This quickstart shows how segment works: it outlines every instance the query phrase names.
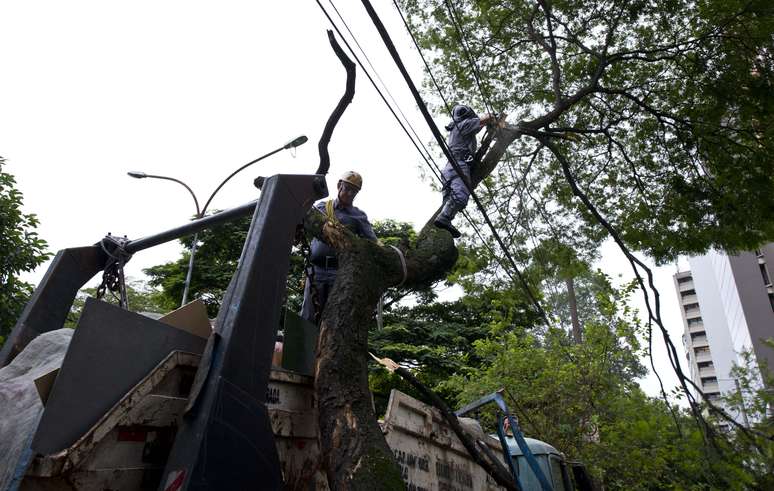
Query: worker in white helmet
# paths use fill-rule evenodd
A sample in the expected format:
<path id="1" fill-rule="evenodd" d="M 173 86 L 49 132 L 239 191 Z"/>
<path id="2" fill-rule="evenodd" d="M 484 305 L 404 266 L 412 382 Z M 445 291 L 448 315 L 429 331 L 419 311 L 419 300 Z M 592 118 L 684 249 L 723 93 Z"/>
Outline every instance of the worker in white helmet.
<path id="1" fill-rule="evenodd" d="M 311 271 L 307 271 L 307 279 L 305 286 L 301 316 L 306 319 L 317 324 L 335 280 L 338 267 L 338 260 L 335 250 L 324 242 L 315 238 L 311 244 Z M 377 240 L 366 214 L 352 203 L 362 187 L 362 177 L 357 172 L 349 171 L 343 174 L 337 184 L 337 198 L 318 202 L 315 207 L 327 215 L 329 220 L 338 222 L 356 235 L 373 241 Z M 312 297 L 312 285 L 316 293 L 319 309 L 315 309 L 315 303 Z"/>

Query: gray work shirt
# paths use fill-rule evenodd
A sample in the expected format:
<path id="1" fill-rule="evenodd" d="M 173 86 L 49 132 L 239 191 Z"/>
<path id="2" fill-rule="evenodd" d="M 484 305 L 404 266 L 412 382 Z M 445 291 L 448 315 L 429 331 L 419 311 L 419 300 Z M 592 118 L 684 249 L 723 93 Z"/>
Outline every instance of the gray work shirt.
<path id="1" fill-rule="evenodd" d="M 356 235 L 373 241 L 378 240 L 365 213 L 357 207 L 351 206 L 345 207 L 340 205 L 338 199 L 334 199 L 334 213 L 339 222 Z M 326 257 L 336 257 L 336 250 L 324 242 L 315 238 L 311 244 L 311 259 L 313 263 L 324 263 Z M 335 269 L 326 269 L 315 266 L 315 275 L 317 280 L 329 276 L 335 276 Z M 321 201 L 315 204 L 315 208 L 325 213 L 326 201 Z M 319 279 L 317 275 L 321 275 Z"/>
<path id="2" fill-rule="evenodd" d="M 447 125 L 447 128 L 451 127 L 448 140 L 449 149 L 457 160 L 465 160 L 475 154 L 477 146 L 476 134 L 482 129 L 481 125 L 481 121 L 479 117 L 476 116 L 465 119 L 461 119 Z"/>

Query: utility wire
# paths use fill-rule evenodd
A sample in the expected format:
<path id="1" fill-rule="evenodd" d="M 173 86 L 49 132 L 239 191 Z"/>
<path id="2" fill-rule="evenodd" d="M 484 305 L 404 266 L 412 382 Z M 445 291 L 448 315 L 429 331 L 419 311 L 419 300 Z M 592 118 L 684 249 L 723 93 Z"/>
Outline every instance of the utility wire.
<path id="1" fill-rule="evenodd" d="M 405 133 L 409 138 L 416 149 L 431 169 L 436 178 L 440 180 L 440 169 L 437 169 L 437 164 L 435 170 L 422 152 L 417 144 L 414 140 L 406 127 L 387 100 L 382 92 L 374 80 L 364 66 L 336 24 L 330 16 L 325 8 L 319 0 L 316 0 L 316 2 L 347 47 L 381 98 Z"/>
<path id="2" fill-rule="evenodd" d="M 465 39 L 464 33 L 459 15 L 451 0 L 444 0 L 453 25 L 458 35 L 460 42 L 472 68 L 473 74 L 477 85 L 487 109 L 491 113 L 495 113 L 494 108 L 484 90 L 479 69 L 473 57 L 468 44 Z"/>
<path id="3" fill-rule="evenodd" d="M 432 82 L 444 103 L 445 106 L 450 116 L 452 115 L 452 109 L 449 103 L 444 96 L 443 91 L 435 78 L 429 65 L 422 52 L 422 50 L 417 41 L 399 5 L 396 0 L 393 0 L 393 3 L 400 16 L 407 31 L 412 39 L 413 43 L 419 54 L 423 62 Z"/>
<path id="4" fill-rule="evenodd" d="M 417 50 L 433 83 L 439 95 L 443 101 L 452 120 L 453 120 L 453 117 L 450 106 L 441 88 L 433 74 L 433 72 L 428 63 L 419 44 L 410 27 L 406 18 L 396 0 L 392 1 L 401 18 L 405 27 L 411 38 L 415 47 Z M 528 295 L 535 305 L 538 311 L 546 322 L 547 326 L 549 324 L 545 314 L 528 285 L 524 279 L 518 267 L 513 260 L 508 250 L 504 245 L 492 226 L 488 216 L 481 206 L 471 189 L 471 195 L 477 203 L 479 208 L 496 237 L 506 255 L 509 259 L 515 271 L 517 276 Z M 486 101 L 486 96 L 480 84 L 479 87 L 482 97 Z M 515 281 L 515 280 L 508 270 L 508 268 L 503 267 L 503 268 L 511 279 Z M 458 166 L 452 164 L 455 168 L 459 176 L 459 171 Z M 465 212 L 466 217 L 472 225 L 472 221 Z M 475 63 L 473 63 L 471 58 L 474 69 L 476 69 Z M 458 29 L 458 31 L 462 40 L 462 35 Z M 478 236 L 481 237 L 481 234 L 477 231 Z M 412 81 L 409 86 L 413 85 Z M 440 145 L 444 146 L 445 142 Z M 466 182 L 466 186 L 470 187 Z"/>
<path id="5" fill-rule="evenodd" d="M 332 0 L 328 0 L 331 6 L 342 23 L 357 47 L 370 67 L 376 77 L 382 85 L 382 86 L 415 137 L 419 144 L 428 156 L 435 166 L 437 171 L 440 173 L 440 169 L 433 159 L 431 154 L 424 144 L 407 117 L 404 113 L 389 89 L 387 85 L 381 77 L 355 36 Z M 360 65 L 364 72 L 366 71 L 364 67 Z"/>
<path id="6" fill-rule="evenodd" d="M 440 169 L 430 153 L 424 145 L 406 116 L 401 109 L 396 100 L 392 96 L 373 65 L 370 61 L 354 35 L 336 7 L 331 0 L 328 1 L 334 9 L 337 15 L 356 44 L 376 76 L 384 86 L 390 97 L 410 128 L 424 150 L 427 154 L 427 158 L 421 151 L 412 137 L 405 128 L 395 112 L 382 93 L 346 40 L 322 4 L 317 0 L 319 6 L 352 54 L 355 59 L 381 97 L 383 101 L 405 132 L 439 183 L 443 184 L 443 180 L 440 175 Z M 463 215 L 482 243 L 494 258 L 499 261 L 495 252 L 484 238 L 478 226 L 472 219 L 467 212 L 463 211 Z M 500 265 L 513 282 L 515 280 L 506 267 Z"/>
<path id="7" fill-rule="evenodd" d="M 511 264 L 532 303 L 546 324 L 551 325 L 546 315 L 517 266 L 510 252 L 507 248 L 473 189 L 471 184 L 462 171 L 452 154 L 420 95 L 413 81 L 407 71 L 385 27 L 369 0 L 361 0 L 387 48 L 415 98 L 417 104 L 439 145 L 462 181 L 468 189 L 475 203 L 503 252 Z"/>

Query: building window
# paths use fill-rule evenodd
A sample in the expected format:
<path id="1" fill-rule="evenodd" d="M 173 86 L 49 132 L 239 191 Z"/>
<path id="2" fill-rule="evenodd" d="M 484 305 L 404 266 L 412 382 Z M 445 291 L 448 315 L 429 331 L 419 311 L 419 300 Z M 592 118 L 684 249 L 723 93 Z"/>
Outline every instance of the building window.
<path id="1" fill-rule="evenodd" d="M 695 295 L 696 294 L 695 289 L 690 289 L 688 290 L 687 290 L 680 292 L 681 296 L 684 298 L 691 295 Z"/>
<path id="2" fill-rule="evenodd" d="M 699 308 L 699 304 L 697 303 L 692 303 L 684 306 L 685 311 L 694 310 L 700 309 Z"/>
<path id="3" fill-rule="evenodd" d="M 701 380 L 702 384 L 706 384 L 717 383 L 717 377 L 713 377 L 702 377 Z"/>
<path id="4" fill-rule="evenodd" d="M 689 334 L 691 335 L 691 337 L 692 341 L 696 341 L 698 340 L 702 341 L 707 339 L 705 331 L 700 331 Z"/>
<path id="5" fill-rule="evenodd" d="M 720 397 L 720 393 L 718 392 L 713 392 L 711 393 L 705 393 L 707 399 L 711 400 L 715 400 L 719 398 Z"/>
<path id="6" fill-rule="evenodd" d="M 704 362 L 699 362 L 697 365 L 699 369 L 709 368 L 713 368 L 713 362 L 711 361 L 702 361 Z"/>
<path id="7" fill-rule="evenodd" d="M 709 354 L 710 350 L 709 351 L 709 347 L 696 347 L 695 349 L 694 347 L 694 351 L 697 357 L 703 354 Z"/>
<path id="8" fill-rule="evenodd" d="M 771 285 L 770 277 L 769 277 L 767 269 L 765 264 L 759 264 L 760 270 L 764 283 L 764 285 L 769 286 Z"/>
<path id="9" fill-rule="evenodd" d="M 695 318 L 687 319 L 687 326 L 692 327 L 703 324 L 702 323 L 702 319 L 701 317 L 697 317 Z"/>
<path id="10" fill-rule="evenodd" d="M 692 277 L 691 276 L 688 276 L 684 277 L 678 278 L 678 284 L 683 284 L 692 281 Z"/>

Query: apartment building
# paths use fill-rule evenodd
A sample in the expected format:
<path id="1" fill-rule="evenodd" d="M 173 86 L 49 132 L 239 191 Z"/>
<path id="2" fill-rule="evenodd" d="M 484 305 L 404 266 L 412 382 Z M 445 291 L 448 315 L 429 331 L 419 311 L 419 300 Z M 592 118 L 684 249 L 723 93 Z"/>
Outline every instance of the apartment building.
<path id="1" fill-rule="evenodd" d="M 686 351 L 691 379 L 711 398 L 718 398 L 722 394 L 737 391 L 736 381 L 731 374 L 732 366 L 744 364 L 740 353 L 752 350 L 757 366 L 765 361 L 770 369 L 774 369 L 774 351 L 763 343 L 766 338 L 774 338 L 774 289 L 771 282 L 774 263 L 774 242 L 758 250 L 733 256 L 715 252 L 689 259 L 690 270 L 674 274 L 674 281 L 684 327 L 683 343 Z M 739 422 L 744 423 L 745 414 L 733 414 Z"/>

